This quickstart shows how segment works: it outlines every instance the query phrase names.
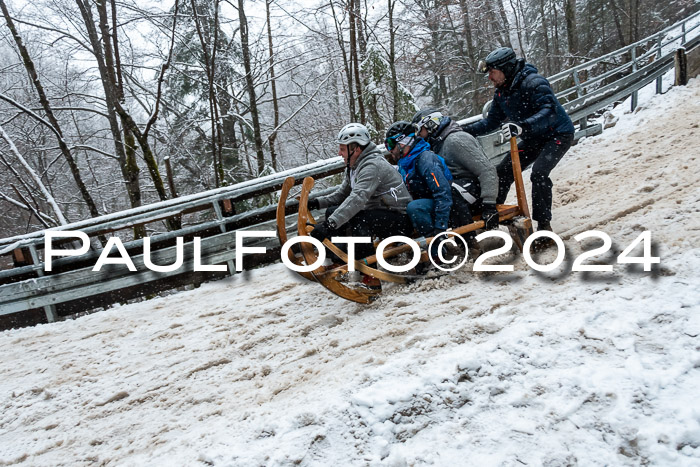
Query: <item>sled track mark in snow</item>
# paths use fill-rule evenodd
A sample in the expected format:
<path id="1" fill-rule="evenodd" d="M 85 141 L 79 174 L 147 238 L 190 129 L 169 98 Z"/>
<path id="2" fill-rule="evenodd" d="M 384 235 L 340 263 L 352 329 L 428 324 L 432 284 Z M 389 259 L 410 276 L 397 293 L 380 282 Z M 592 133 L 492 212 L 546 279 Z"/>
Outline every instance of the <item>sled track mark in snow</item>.
<path id="1" fill-rule="evenodd" d="M 129 393 L 125 391 L 121 391 L 106 400 L 102 402 L 95 403 L 96 406 L 101 407 L 113 402 L 114 402 L 127 398 L 129 395 Z"/>
<path id="2" fill-rule="evenodd" d="M 280 288 L 261 293 L 257 295 L 257 299 L 267 298 L 286 292 L 299 286 L 300 282 L 293 282 L 287 284 Z"/>
<path id="3" fill-rule="evenodd" d="M 218 360 L 209 362 L 205 364 L 190 371 L 187 375 L 188 378 L 194 374 L 214 367 L 231 363 L 231 359 L 223 358 Z"/>
<path id="4" fill-rule="evenodd" d="M 329 329 L 340 325 L 346 320 L 336 315 L 329 315 L 320 319 L 314 323 L 305 327 L 301 331 L 301 336 L 306 337 L 314 331 L 321 329 Z"/>
<path id="5" fill-rule="evenodd" d="M 640 203 L 617 212 L 612 215 L 600 220 L 588 224 L 583 227 L 577 227 L 561 234 L 560 237 L 564 240 L 568 240 L 580 233 L 598 228 L 620 219 L 644 208 L 655 203 L 657 199 L 649 198 Z"/>

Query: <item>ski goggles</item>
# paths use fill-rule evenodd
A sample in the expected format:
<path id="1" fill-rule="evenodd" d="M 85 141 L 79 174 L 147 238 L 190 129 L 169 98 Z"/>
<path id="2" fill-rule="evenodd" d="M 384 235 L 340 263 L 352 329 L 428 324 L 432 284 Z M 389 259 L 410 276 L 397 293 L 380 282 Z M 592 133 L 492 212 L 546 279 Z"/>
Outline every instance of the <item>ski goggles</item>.
<path id="1" fill-rule="evenodd" d="M 477 70 L 478 71 L 485 74 L 486 73 L 488 73 L 491 67 L 483 60 L 478 61 Z"/>
<path id="2" fill-rule="evenodd" d="M 400 134 L 396 134 L 386 139 L 385 142 L 386 150 L 391 151 L 395 148 L 397 144 L 397 140 L 402 137 L 404 136 Z"/>
<path id="3" fill-rule="evenodd" d="M 399 144 L 409 145 L 412 141 L 414 134 L 406 135 L 401 134 L 397 134 L 390 137 L 385 140 L 385 144 L 387 151 L 391 151 Z"/>
<path id="4" fill-rule="evenodd" d="M 430 132 L 438 127 L 442 118 L 442 114 L 439 112 L 435 112 L 423 117 L 419 122 L 415 124 L 418 132 L 424 127 Z"/>

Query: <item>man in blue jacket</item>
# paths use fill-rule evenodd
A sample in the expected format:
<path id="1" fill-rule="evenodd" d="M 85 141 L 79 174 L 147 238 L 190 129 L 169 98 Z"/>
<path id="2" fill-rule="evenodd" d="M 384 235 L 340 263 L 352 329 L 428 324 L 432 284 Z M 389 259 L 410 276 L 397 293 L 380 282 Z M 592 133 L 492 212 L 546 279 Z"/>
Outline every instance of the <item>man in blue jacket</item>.
<path id="1" fill-rule="evenodd" d="M 465 213 L 459 211 L 464 208 L 458 204 L 453 204 L 452 189 L 451 184 L 453 177 L 444 159 L 430 150 L 430 146 L 426 141 L 415 134 L 415 125 L 406 121 L 400 121 L 393 124 L 387 131 L 385 141 L 386 148 L 390 151 L 391 159 L 398 165 L 398 169 L 413 199 L 406 208 L 407 213 L 417 232 L 424 237 L 433 237 L 445 231 L 451 226 L 460 226 L 464 224 L 464 216 L 469 214 L 468 207 Z M 429 251 L 433 264 L 443 263 L 437 251 L 441 242 L 434 242 Z M 451 255 L 458 254 L 458 247 L 452 248 L 446 244 L 442 246 L 443 252 L 442 258 L 446 258 L 446 252 Z"/>
<path id="2" fill-rule="evenodd" d="M 415 135 L 415 128 L 410 122 L 400 121 L 393 124 L 387 131 L 385 142 L 386 147 L 390 152 L 393 162 L 397 163 L 399 171 L 409 192 L 413 199 L 408 205 L 406 210 L 417 232 L 422 236 L 431 237 L 448 229 L 453 202 L 451 192 L 452 176 L 443 158 L 432 152 L 428 143 Z"/>
<path id="3" fill-rule="evenodd" d="M 568 150 L 573 141 L 575 129 L 570 119 L 556 97 L 548 81 L 537 73 L 537 68 L 521 59 L 517 59 L 513 49 L 502 47 L 490 53 L 480 64 L 480 71 L 486 73 L 495 87 L 493 102 L 486 118 L 463 127 L 465 131 L 475 136 L 490 133 L 502 125 L 502 136 L 507 141 L 513 134 L 522 138 L 519 147 L 521 164 L 524 169 L 531 165 L 532 198 L 533 208 L 532 217 L 537 223 L 537 230 L 551 230 L 552 183 L 550 173 Z M 505 157 L 497 167 L 499 179 L 499 193 L 496 203 L 503 204 L 514 180 L 511 157 Z"/>
<path id="4" fill-rule="evenodd" d="M 496 207 L 496 201 L 498 193 L 498 178 L 496 168 L 486 155 L 476 138 L 462 130 L 460 126 L 449 117 L 435 109 L 427 108 L 415 113 L 412 122 L 416 128 L 416 134 L 428 142 L 432 151 L 444 158 L 446 164 L 454 178 L 452 195 L 454 204 L 453 211 L 453 221 L 457 221 L 455 227 L 471 223 L 473 214 L 481 214 L 487 229 L 494 229 L 498 227 L 498 213 Z M 461 220 L 454 218 L 455 210 L 460 210 L 464 215 Z"/>

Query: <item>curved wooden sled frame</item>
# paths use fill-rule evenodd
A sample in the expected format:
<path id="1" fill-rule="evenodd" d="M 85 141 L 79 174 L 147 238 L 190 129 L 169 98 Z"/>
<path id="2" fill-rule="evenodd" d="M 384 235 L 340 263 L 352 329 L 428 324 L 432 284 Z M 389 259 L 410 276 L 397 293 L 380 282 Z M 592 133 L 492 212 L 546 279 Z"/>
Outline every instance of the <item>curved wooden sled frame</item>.
<path id="1" fill-rule="evenodd" d="M 501 225 L 506 225 L 516 245 L 522 251 L 525 240 L 532 232 L 532 224 L 525 192 L 516 137 L 510 139 L 510 155 L 512 160 L 518 205 L 497 205 Z M 348 264 L 339 267 L 328 269 L 321 266 L 311 273 L 298 273 L 307 279 L 315 280 L 332 292 L 342 298 L 359 303 L 371 303 L 381 291 L 361 288 L 352 288 L 340 282 L 337 277 L 349 271 Z M 315 183 L 314 178 L 306 177 L 303 182 L 300 196 L 298 216 L 298 235 L 303 236 L 308 235 L 316 222 L 308 209 L 309 194 Z M 424 276 L 401 275 L 376 269 L 369 265 L 377 263 L 377 256 L 373 255 L 360 261 L 354 260 L 355 269 L 365 274 L 383 281 L 399 283 L 405 283 Z M 293 177 L 288 177 L 283 184 L 276 214 L 277 218 L 277 232 L 281 245 L 287 241 L 285 220 L 286 212 L 285 207 L 289 192 L 295 181 Z M 289 260 L 298 265 L 313 264 L 319 258 L 314 249 L 308 242 L 301 242 L 300 246 L 304 260 L 303 262 L 290 250 L 288 254 Z M 481 229 L 485 226 L 479 215 L 475 217 L 473 223 L 454 229 L 450 232 L 461 235 Z M 389 258 L 411 250 L 411 245 L 403 245 L 384 250 L 384 258 Z M 347 263 L 348 258 L 346 253 L 326 239 L 323 244 L 342 260 Z M 427 251 L 421 254 L 420 262 L 428 261 Z M 515 217 L 523 218 L 521 227 L 514 223 Z M 427 245 L 433 239 L 425 238 Z"/>
<path id="2" fill-rule="evenodd" d="M 344 272 L 339 268 L 329 271 L 325 274 L 320 274 L 326 270 L 322 266 L 310 272 L 316 280 L 330 291 L 342 298 L 359 303 L 367 304 L 374 300 L 379 292 L 368 289 L 357 289 L 349 287 L 337 280 L 338 275 Z M 314 184 L 314 179 L 310 177 L 306 177 L 303 182 L 299 205 L 298 220 L 298 232 L 299 236 L 303 236 L 307 235 L 306 223 L 310 216 L 307 206 L 309 194 Z M 317 262 L 318 256 L 309 242 L 301 242 L 300 245 L 307 266 Z"/>
<path id="3" fill-rule="evenodd" d="M 286 232 L 286 203 L 289 193 L 295 182 L 294 177 L 287 177 L 282 185 L 276 213 L 276 225 L 277 235 L 282 247 L 288 240 Z M 288 258 L 293 264 L 301 266 L 303 265 L 301 258 L 297 257 L 291 249 L 288 250 Z M 296 272 L 300 275 L 308 280 L 315 281 L 314 276 L 309 272 Z"/>

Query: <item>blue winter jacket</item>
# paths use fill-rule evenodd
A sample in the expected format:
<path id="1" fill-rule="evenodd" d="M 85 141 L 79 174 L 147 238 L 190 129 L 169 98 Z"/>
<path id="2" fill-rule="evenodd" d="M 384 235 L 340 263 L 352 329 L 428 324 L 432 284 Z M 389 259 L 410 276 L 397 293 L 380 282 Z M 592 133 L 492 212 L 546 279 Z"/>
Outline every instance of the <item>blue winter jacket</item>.
<path id="1" fill-rule="evenodd" d="M 575 133 L 575 129 L 571 120 L 557 99 L 547 79 L 537 73 L 537 69 L 532 65 L 520 59 L 519 68 L 510 85 L 505 88 L 497 88 L 495 92 L 492 105 L 486 118 L 464 127 L 465 131 L 475 136 L 489 133 L 501 126 L 506 119 L 521 126 L 524 131 L 522 136 L 523 140 L 548 138 L 558 135 Z"/>
<path id="2" fill-rule="evenodd" d="M 411 195 L 415 199 L 434 199 L 434 225 L 436 229 L 447 230 L 452 204 L 451 187 L 452 175 L 447 167 L 443 158 L 430 151 L 428 143 L 419 138 L 418 141 L 410 153 L 398 162 L 399 170 Z"/>

